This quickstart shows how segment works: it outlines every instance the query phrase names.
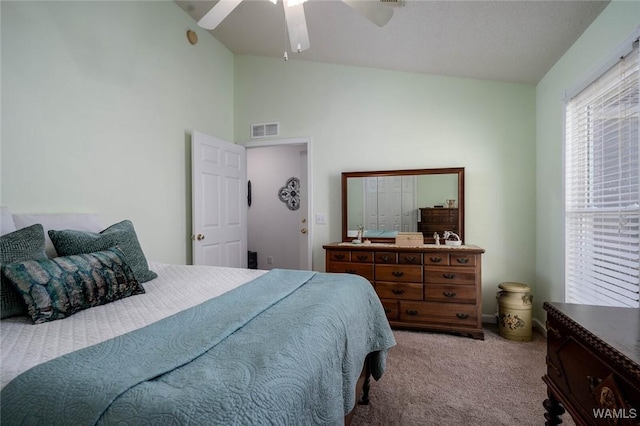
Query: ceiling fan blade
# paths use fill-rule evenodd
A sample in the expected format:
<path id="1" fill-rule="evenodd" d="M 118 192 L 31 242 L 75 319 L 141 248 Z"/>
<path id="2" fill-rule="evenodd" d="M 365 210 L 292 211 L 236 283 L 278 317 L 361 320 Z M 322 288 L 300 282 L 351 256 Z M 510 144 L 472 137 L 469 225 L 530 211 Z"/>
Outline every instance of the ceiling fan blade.
<path id="1" fill-rule="evenodd" d="M 284 7 L 286 20 L 291 46 L 291 50 L 295 52 L 300 52 L 308 49 L 310 45 L 306 22 L 303 6 L 303 4 L 299 4 L 294 6 L 289 6 L 285 3 Z"/>
<path id="2" fill-rule="evenodd" d="M 346 4 L 377 25 L 381 27 L 385 25 L 390 20 L 394 13 L 393 9 L 375 0 L 341 0 Z"/>
<path id="3" fill-rule="evenodd" d="M 206 15 L 199 20 L 197 24 L 202 27 L 208 30 L 213 30 L 240 4 L 242 0 L 219 0 Z"/>

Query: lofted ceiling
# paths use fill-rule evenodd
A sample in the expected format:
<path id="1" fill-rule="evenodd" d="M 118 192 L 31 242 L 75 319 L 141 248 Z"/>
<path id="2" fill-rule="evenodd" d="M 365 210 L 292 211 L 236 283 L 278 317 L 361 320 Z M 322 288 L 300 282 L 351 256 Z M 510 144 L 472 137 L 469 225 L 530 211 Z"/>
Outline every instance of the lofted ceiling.
<path id="1" fill-rule="evenodd" d="M 610 1 L 580 0 L 507 0 L 497 1 L 475 0 L 402 0 L 402 6 L 394 6 L 394 15 L 384 27 L 378 27 L 339 0 L 309 0 L 304 5 L 311 48 L 300 53 L 292 53 L 286 41 L 285 22 L 282 0 L 275 5 L 267 0 L 245 0 L 211 33 L 234 54 L 264 56 L 282 58 L 287 48 L 289 60 L 302 60 L 517 83 L 536 84 L 577 39 L 607 5 Z M 175 0 L 196 22 L 209 11 L 217 1 L 203 0 Z"/>

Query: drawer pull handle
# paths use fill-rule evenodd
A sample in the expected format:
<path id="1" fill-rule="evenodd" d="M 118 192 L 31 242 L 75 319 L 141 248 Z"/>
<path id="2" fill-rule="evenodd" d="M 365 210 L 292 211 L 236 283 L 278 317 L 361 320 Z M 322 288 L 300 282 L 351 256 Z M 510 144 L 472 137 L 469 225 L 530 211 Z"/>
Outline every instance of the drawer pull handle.
<path id="1" fill-rule="evenodd" d="M 560 339 L 562 337 L 558 329 L 556 329 L 552 327 L 547 323 L 547 331 L 552 333 L 556 339 Z"/>
<path id="2" fill-rule="evenodd" d="M 445 279 L 454 279 L 456 275 L 451 273 L 446 273 L 442 275 Z"/>
<path id="3" fill-rule="evenodd" d="M 461 264 L 467 264 L 469 262 L 469 258 L 457 258 L 457 262 Z"/>
<path id="4" fill-rule="evenodd" d="M 357 258 L 358 260 L 363 261 L 367 260 L 368 258 L 368 256 L 366 255 L 358 255 Z"/>
<path id="5" fill-rule="evenodd" d="M 440 257 L 430 257 L 430 261 L 434 263 L 438 263 L 442 262 L 443 259 Z"/>
<path id="6" fill-rule="evenodd" d="M 356 274 L 357 272 L 356 270 L 352 269 L 346 269 L 345 272 L 351 274 Z"/>
<path id="7" fill-rule="evenodd" d="M 381 259 L 383 262 L 387 262 L 387 263 L 391 261 L 391 257 L 387 255 L 383 255 L 382 257 L 381 255 Z"/>
<path id="8" fill-rule="evenodd" d="M 345 259 L 345 255 L 343 254 L 338 254 L 334 255 L 335 259 L 340 260 L 341 260 Z"/>
<path id="9" fill-rule="evenodd" d="M 457 318 L 460 319 L 464 320 L 469 318 L 469 314 L 461 313 L 456 313 Z"/>
<path id="10" fill-rule="evenodd" d="M 452 298 L 456 296 L 456 292 L 445 291 L 444 293 L 443 291 L 443 294 L 445 297 Z"/>
<path id="11" fill-rule="evenodd" d="M 398 295 L 404 294 L 405 290 L 403 289 L 392 289 L 392 293 Z"/>
<path id="12" fill-rule="evenodd" d="M 405 256 L 405 258 L 404 258 L 407 263 L 418 263 L 418 258 L 415 256 Z"/>
<path id="13" fill-rule="evenodd" d="M 416 310 L 410 310 L 408 309 L 404 312 L 409 315 L 414 316 L 418 314 L 418 311 Z"/>
<path id="14" fill-rule="evenodd" d="M 404 272 L 400 271 L 393 271 L 392 274 L 394 277 L 400 277 L 404 275 Z"/>

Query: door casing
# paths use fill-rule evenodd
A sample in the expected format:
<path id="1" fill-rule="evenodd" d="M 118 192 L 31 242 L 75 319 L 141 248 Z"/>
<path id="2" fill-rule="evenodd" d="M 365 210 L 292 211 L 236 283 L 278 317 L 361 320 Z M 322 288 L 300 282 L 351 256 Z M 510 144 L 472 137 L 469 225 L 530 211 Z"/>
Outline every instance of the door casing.
<path id="1" fill-rule="evenodd" d="M 313 196 L 312 165 L 313 161 L 312 146 L 312 142 L 311 138 L 290 138 L 286 139 L 278 139 L 268 140 L 250 141 L 239 143 L 247 149 L 286 145 L 299 145 L 306 146 L 307 156 L 307 184 L 308 188 L 307 201 L 307 237 L 306 252 L 304 256 L 306 259 L 306 264 L 309 265 L 309 269 L 313 269 L 312 259 L 313 257 L 313 222 L 311 219 L 311 214 L 313 211 Z M 294 243 L 298 245 L 298 240 Z"/>

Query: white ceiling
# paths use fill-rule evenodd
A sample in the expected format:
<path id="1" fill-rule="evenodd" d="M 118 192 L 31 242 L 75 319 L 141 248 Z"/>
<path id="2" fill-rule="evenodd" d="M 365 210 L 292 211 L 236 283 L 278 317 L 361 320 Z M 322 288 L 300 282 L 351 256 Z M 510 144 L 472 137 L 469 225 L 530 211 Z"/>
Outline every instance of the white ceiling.
<path id="1" fill-rule="evenodd" d="M 607 5 L 610 1 L 577 0 L 517 0 L 497 1 L 475 0 L 468 1 L 450 0 L 404 0 L 403 7 L 394 7 L 394 15 L 384 28 L 378 27 L 339 0 L 309 0 L 304 5 L 311 47 L 302 53 L 291 53 L 285 37 L 285 23 L 282 0 L 275 5 L 266 0 L 245 0 L 211 33 L 233 53 L 283 58 L 285 46 L 289 52 L 289 61 L 298 59 L 321 62 L 518 83 L 536 84 L 577 39 Z M 174 0 L 197 21 L 217 2 L 209 0 Z"/>

